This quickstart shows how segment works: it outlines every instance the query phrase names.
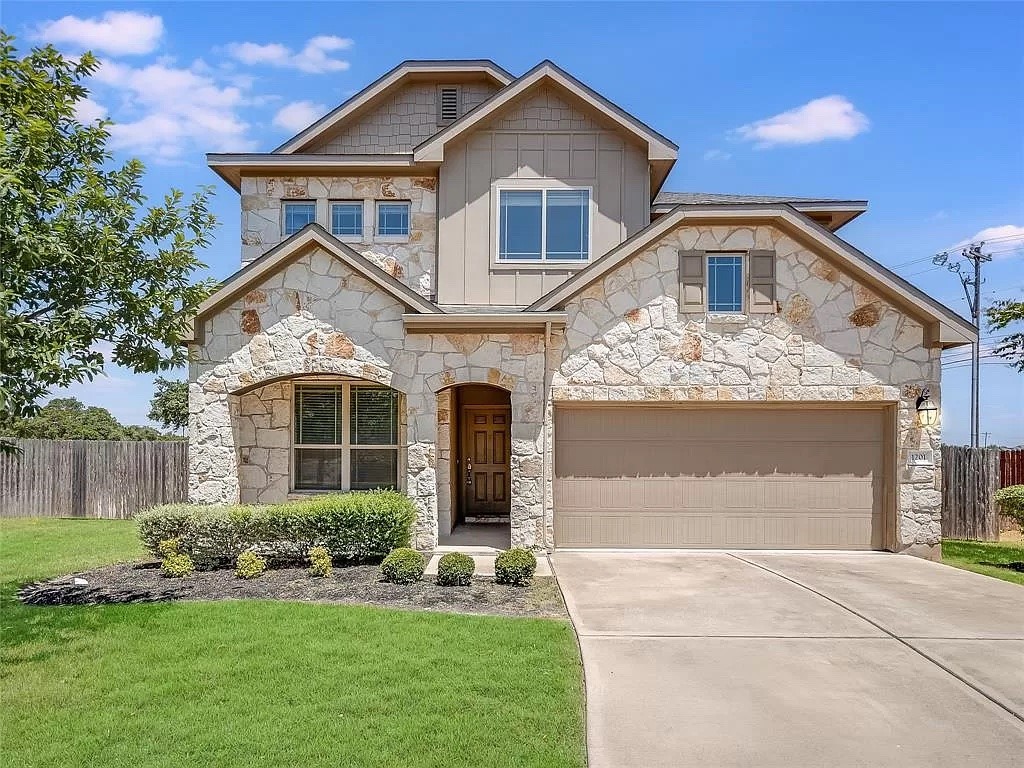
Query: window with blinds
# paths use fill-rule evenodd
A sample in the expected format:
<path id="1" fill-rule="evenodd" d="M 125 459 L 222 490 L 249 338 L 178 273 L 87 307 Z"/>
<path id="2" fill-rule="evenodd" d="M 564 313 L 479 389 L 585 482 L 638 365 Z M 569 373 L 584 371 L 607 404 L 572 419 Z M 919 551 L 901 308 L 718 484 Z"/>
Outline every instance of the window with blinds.
<path id="1" fill-rule="evenodd" d="M 384 387 L 345 383 L 336 385 L 302 384 L 295 386 L 294 453 L 294 489 L 299 490 L 364 490 L 398 486 L 398 421 L 399 393 Z"/>

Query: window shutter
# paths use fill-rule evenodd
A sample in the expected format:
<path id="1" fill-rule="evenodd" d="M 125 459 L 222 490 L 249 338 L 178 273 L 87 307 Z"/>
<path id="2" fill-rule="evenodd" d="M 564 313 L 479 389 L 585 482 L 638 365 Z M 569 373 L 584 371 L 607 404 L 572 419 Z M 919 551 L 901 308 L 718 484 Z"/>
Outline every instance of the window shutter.
<path id="1" fill-rule="evenodd" d="M 679 250 L 679 312 L 703 312 L 706 307 L 706 295 L 705 250 Z"/>
<path id="2" fill-rule="evenodd" d="M 460 105 L 460 89 L 456 86 L 441 86 L 438 90 L 438 124 L 444 124 L 451 123 L 459 117 Z"/>
<path id="3" fill-rule="evenodd" d="M 749 254 L 749 313 L 773 313 L 777 312 L 776 301 L 776 276 L 775 272 L 776 252 L 768 250 L 751 250 Z"/>

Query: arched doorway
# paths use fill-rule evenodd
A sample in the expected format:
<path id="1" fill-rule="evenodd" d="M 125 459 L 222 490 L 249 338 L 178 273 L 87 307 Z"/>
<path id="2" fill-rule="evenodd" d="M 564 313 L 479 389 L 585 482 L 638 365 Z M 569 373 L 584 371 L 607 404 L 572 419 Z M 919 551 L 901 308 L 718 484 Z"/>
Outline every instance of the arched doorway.
<path id="1" fill-rule="evenodd" d="M 485 384 L 464 384 L 448 389 L 451 499 L 450 531 L 440 531 L 439 544 L 508 548 L 510 541 L 510 519 L 512 486 L 511 465 L 511 408 L 510 393 L 506 390 Z"/>

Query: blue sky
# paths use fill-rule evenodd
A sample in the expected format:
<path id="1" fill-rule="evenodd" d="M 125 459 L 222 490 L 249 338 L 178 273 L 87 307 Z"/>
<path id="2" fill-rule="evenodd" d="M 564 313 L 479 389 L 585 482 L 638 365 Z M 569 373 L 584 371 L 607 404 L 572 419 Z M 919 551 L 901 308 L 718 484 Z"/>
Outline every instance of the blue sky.
<path id="1" fill-rule="evenodd" d="M 238 196 L 204 166 L 205 151 L 271 150 L 308 121 L 336 105 L 405 58 L 490 58 L 517 75 L 548 57 L 679 144 L 679 161 L 664 189 L 869 199 L 869 211 L 840 232 L 845 238 L 964 315 L 969 313 L 956 277 L 924 259 L 986 231 L 996 258 L 986 269 L 985 301 L 1024 295 L 1024 58 L 1020 53 L 1024 5 L 1013 3 L 586 4 L 152 3 L 59 3 L 6 1 L 2 26 L 23 44 L 51 41 L 69 53 L 91 47 L 105 62 L 85 114 L 112 117 L 117 157 L 139 156 L 149 167 L 146 186 L 154 198 L 173 185 L 189 191 L 202 183 L 216 186 L 215 212 L 223 224 L 205 257 L 213 277 L 225 277 L 239 266 Z M 982 367 L 982 428 L 991 443 L 1024 444 L 1024 375 L 988 359 Z M 72 390 L 86 402 L 107 407 L 124 422 L 145 423 L 152 379 L 112 367 L 108 376 Z M 948 351 L 942 390 L 946 441 L 965 443 L 969 435 L 969 370 L 966 350 Z"/>

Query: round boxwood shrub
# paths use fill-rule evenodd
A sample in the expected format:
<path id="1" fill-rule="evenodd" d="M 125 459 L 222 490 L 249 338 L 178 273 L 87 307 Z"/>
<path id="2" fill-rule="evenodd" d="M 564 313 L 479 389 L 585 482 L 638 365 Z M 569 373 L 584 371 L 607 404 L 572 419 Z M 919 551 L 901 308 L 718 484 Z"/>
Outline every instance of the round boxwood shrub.
<path id="1" fill-rule="evenodd" d="M 404 547 L 392 550 L 384 559 L 380 567 L 381 574 L 384 581 L 396 584 L 410 584 L 420 580 L 425 569 L 426 563 L 422 554 L 413 549 Z"/>
<path id="2" fill-rule="evenodd" d="M 236 577 L 243 579 L 252 579 L 256 578 L 264 573 L 267 565 L 267 561 L 255 552 L 248 550 L 239 555 L 237 559 L 235 573 Z"/>
<path id="3" fill-rule="evenodd" d="M 157 546 L 157 552 L 163 559 L 171 556 L 180 554 L 180 541 L 176 538 L 168 538 L 160 541 Z"/>
<path id="4" fill-rule="evenodd" d="M 526 549 L 518 548 L 514 548 L 501 552 L 495 559 L 495 581 L 500 584 L 523 586 L 529 584 L 536 570 L 537 564 L 536 558 L 533 553 Z"/>
<path id="5" fill-rule="evenodd" d="M 319 577 L 329 577 L 332 572 L 332 559 L 329 550 L 323 546 L 315 546 L 310 549 L 308 553 L 310 564 L 309 572 L 310 576 Z"/>
<path id="6" fill-rule="evenodd" d="M 998 490 L 994 497 L 999 509 L 1000 513 L 1012 519 L 1024 532 L 1024 485 L 1012 485 Z"/>
<path id="7" fill-rule="evenodd" d="M 475 564 L 471 556 L 457 552 L 451 552 L 442 556 L 438 562 L 437 577 L 437 583 L 442 586 L 466 586 L 470 585 L 475 568 Z"/>
<path id="8" fill-rule="evenodd" d="M 161 569 L 164 576 L 170 578 L 182 578 L 192 574 L 195 570 L 194 564 L 191 558 L 187 555 L 183 554 L 171 553 L 164 557 L 162 562 Z"/>

